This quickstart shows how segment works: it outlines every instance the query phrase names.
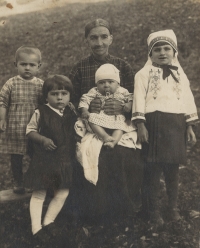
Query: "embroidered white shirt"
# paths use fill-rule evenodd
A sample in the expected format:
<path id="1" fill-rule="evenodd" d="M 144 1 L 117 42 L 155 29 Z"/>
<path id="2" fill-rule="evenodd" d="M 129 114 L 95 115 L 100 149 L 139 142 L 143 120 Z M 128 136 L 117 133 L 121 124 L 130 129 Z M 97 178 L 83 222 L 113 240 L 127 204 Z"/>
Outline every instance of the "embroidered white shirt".
<path id="1" fill-rule="evenodd" d="M 176 82 L 171 75 L 164 80 L 162 79 L 163 73 L 163 69 L 156 67 L 152 65 L 147 65 L 140 70 L 135 76 L 135 83 L 132 112 L 132 120 L 139 119 L 145 119 L 145 114 L 157 111 L 159 111 L 167 113 L 184 114 L 187 122 L 198 119 L 196 106 L 195 104 L 193 95 L 191 91 L 189 81 L 183 71 L 180 75 L 179 71 L 172 70 L 173 73 L 180 82 Z"/>

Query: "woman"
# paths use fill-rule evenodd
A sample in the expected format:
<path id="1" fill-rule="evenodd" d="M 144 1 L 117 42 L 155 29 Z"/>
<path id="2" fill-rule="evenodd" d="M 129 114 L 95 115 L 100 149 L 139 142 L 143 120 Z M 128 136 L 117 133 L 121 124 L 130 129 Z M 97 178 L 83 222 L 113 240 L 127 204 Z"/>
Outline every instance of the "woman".
<path id="1" fill-rule="evenodd" d="M 79 204 L 82 217 L 94 217 L 115 214 L 124 216 L 128 214 L 133 214 L 136 210 L 136 200 L 140 191 L 143 175 L 143 163 L 140 156 L 140 149 L 133 149 L 117 145 L 116 145 L 114 149 L 110 150 L 103 147 L 99 157 L 99 178 L 96 187 L 85 180 L 81 166 L 77 167 L 75 181 L 76 187 L 76 191 L 80 201 Z M 106 20 L 98 19 L 87 24 L 85 28 L 85 37 L 88 45 L 91 50 L 91 55 L 75 64 L 70 74 L 70 78 L 73 84 L 75 93 L 74 103 L 77 105 L 82 95 L 86 93 L 95 86 L 95 72 L 100 66 L 107 63 L 112 64 L 120 71 L 120 83 L 122 87 L 126 88 L 129 92 L 133 92 L 133 85 L 134 77 L 133 72 L 129 64 L 123 60 L 113 56 L 108 53 L 109 47 L 112 43 L 113 39 L 111 26 Z M 104 112 L 109 115 L 116 115 L 124 112 L 124 109 L 119 101 L 110 99 L 105 102 L 104 108 Z M 90 103 L 90 112 L 94 112 L 99 113 L 101 109 L 101 101 L 97 98 Z"/>

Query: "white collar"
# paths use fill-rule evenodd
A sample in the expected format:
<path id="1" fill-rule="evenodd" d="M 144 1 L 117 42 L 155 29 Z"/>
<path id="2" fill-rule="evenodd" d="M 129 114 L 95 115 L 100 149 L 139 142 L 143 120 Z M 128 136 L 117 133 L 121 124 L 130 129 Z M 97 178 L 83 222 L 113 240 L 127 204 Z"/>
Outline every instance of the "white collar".
<path id="1" fill-rule="evenodd" d="M 61 114 L 60 110 L 56 109 L 49 105 L 51 104 L 47 103 L 46 106 L 47 106 L 53 110 L 54 111 L 61 116 L 63 116 L 63 111 Z M 64 109 L 63 110 L 64 112 Z"/>

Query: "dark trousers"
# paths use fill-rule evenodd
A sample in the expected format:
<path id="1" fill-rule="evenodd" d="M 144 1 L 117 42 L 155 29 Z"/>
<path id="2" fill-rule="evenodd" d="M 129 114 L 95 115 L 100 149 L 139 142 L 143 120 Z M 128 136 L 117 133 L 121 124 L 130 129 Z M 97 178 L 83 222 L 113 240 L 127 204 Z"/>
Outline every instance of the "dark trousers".
<path id="1" fill-rule="evenodd" d="M 23 165 L 22 161 L 23 159 L 23 155 L 15 154 L 11 154 L 11 168 L 13 175 L 14 181 L 20 184 L 21 183 L 23 182 L 23 170 L 22 172 Z"/>
<path id="2" fill-rule="evenodd" d="M 179 175 L 179 164 L 150 163 L 146 163 L 145 166 L 144 173 L 144 177 L 142 193 L 143 211 L 147 212 L 151 212 L 159 210 L 159 197 L 160 183 L 161 173 L 163 172 L 165 179 L 166 188 L 168 199 L 168 204 L 169 208 L 176 208 L 177 206 L 178 191 Z"/>

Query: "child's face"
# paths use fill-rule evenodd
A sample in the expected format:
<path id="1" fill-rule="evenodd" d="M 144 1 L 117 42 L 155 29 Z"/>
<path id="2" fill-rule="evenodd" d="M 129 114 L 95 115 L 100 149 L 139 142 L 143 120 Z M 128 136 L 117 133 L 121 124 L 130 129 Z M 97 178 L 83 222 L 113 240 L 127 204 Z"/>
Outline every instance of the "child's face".
<path id="1" fill-rule="evenodd" d="M 34 54 L 32 54 L 20 53 L 18 57 L 17 62 L 15 62 L 15 66 L 17 67 L 19 75 L 23 78 L 27 80 L 31 80 L 37 73 L 41 65 L 41 63 L 39 61 L 38 55 Z"/>
<path id="2" fill-rule="evenodd" d="M 156 63 L 160 65 L 167 65 L 171 64 L 172 60 L 174 56 L 174 52 L 173 48 L 169 45 L 165 44 L 167 45 L 157 46 L 153 47 L 152 49 L 152 53 L 151 60 Z"/>
<path id="3" fill-rule="evenodd" d="M 70 100 L 70 92 L 64 89 L 60 90 L 56 89 L 52 89 L 52 90 L 48 92 L 46 100 L 49 104 L 52 107 L 59 110 L 63 110 L 68 104 Z"/>
<path id="4" fill-rule="evenodd" d="M 116 80 L 107 79 L 103 79 L 105 80 L 101 80 L 97 82 L 97 88 L 100 93 L 104 95 L 105 95 L 106 92 L 108 92 L 112 94 L 116 92 L 116 91 L 119 86 L 118 82 L 114 81 Z"/>

